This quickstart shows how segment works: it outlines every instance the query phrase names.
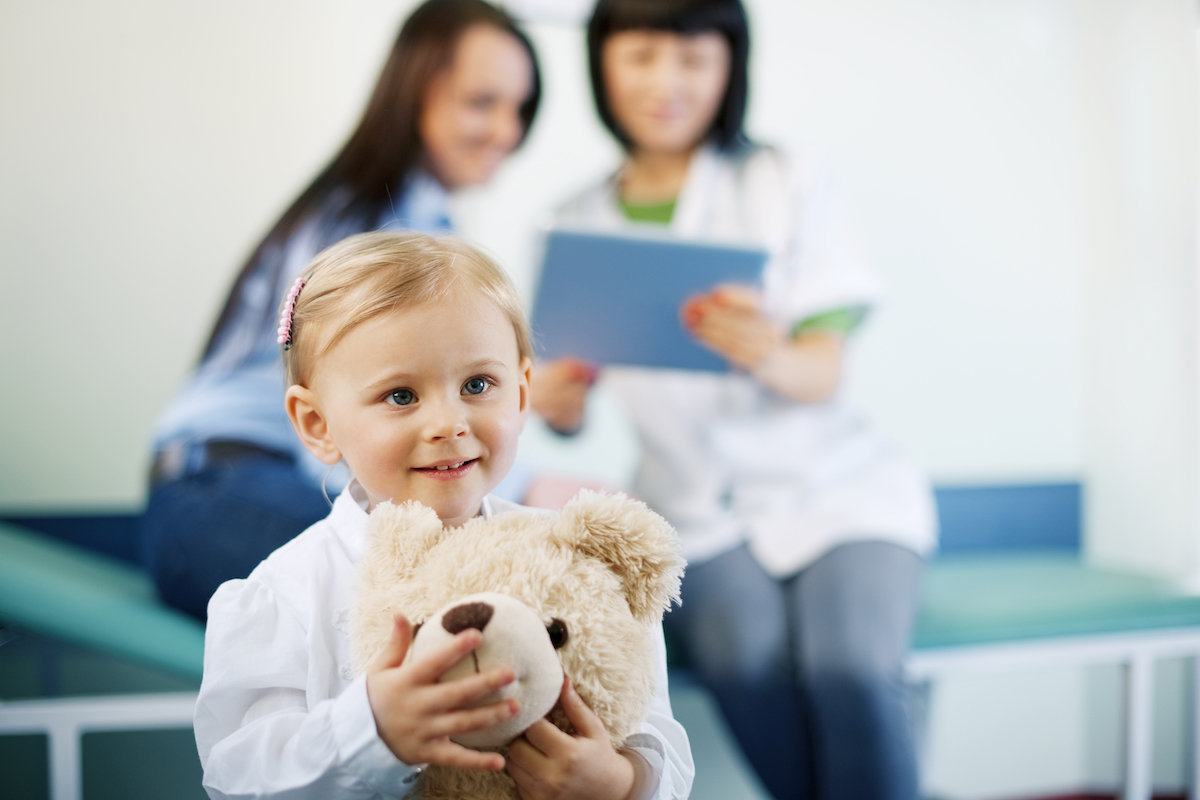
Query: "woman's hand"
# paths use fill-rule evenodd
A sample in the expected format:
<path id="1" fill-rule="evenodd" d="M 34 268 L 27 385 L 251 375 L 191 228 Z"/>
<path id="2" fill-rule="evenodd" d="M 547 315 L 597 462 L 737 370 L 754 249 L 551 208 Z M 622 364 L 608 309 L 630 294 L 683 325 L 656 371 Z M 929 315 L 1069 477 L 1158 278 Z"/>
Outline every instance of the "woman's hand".
<path id="1" fill-rule="evenodd" d="M 685 328 L 703 344 L 784 397 L 803 403 L 825 402 L 832 398 L 840 381 L 842 361 L 842 340 L 839 335 L 823 331 L 805 333 L 790 339 L 761 312 L 759 294 L 745 287 L 721 286 L 706 294 L 694 297 L 685 302 L 679 313 Z"/>
<path id="2" fill-rule="evenodd" d="M 473 708 L 465 706 L 515 680 L 511 667 L 499 666 L 469 677 L 442 683 L 437 682 L 440 675 L 481 644 L 481 633 L 470 627 L 450 641 L 405 664 L 404 660 L 413 639 L 413 626 L 404 616 L 396 615 L 389 640 L 367 671 L 367 694 L 379 735 L 396 757 L 408 764 L 430 763 L 467 769 L 498 771 L 505 766 L 504 758 L 497 753 L 474 751 L 450 741 L 450 736 L 488 727 L 516 714 L 520 707 L 515 699 Z"/>
<path id="3" fill-rule="evenodd" d="M 531 403 L 533 408 L 555 432 L 566 435 L 577 433 L 582 426 L 588 391 L 596 379 L 598 370 L 595 366 L 579 359 L 567 357 L 541 364 L 534 369 L 531 384 Z"/>
<path id="4" fill-rule="evenodd" d="M 612 746 L 604 724 L 578 695 L 568 678 L 564 678 L 560 702 L 576 734 L 568 734 L 544 718 L 539 720 L 509 746 L 508 771 L 516 783 L 522 800 L 625 800 L 631 793 L 637 777 L 632 755 L 619 753 Z"/>
<path id="5" fill-rule="evenodd" d="M 681 316 L 685 326 L 700 342 L 738 367 L 751 372 L 759 366 L 769 353 L 784 341 L 783 333 L 761 313 L 758 293 L 746 287 L 721 286 L 704 295 L 691 298 L 682 307 Z"/>

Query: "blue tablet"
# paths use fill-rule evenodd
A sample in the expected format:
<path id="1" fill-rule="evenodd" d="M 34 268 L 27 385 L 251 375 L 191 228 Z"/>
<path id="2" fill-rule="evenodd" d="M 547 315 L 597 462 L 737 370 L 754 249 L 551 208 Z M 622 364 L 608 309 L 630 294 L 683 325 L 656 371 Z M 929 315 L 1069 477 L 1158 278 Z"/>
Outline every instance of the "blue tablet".
<path id="1" fill-rule="evenodd" d="M 694 341 L 680 322 L 680 308 L 687 299 L 723 284 L 759 286 L 767 254 L 764 250 L 702 243 L 651 235 L 621 235 L 556 228 L 548 236 L 532 312 L 533 333 L 540 357 L 547 359 L 574 356 L 603 365 L 616 364 L 708 371 L 728 371 L 728 362 Z"/>

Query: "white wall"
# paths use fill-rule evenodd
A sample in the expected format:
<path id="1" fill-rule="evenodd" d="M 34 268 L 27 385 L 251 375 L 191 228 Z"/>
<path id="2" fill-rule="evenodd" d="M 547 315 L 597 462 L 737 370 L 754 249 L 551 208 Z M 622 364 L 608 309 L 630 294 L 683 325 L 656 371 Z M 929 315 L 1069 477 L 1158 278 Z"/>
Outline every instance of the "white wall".
<path id="1" fill-rule="evenodd" d="M 1083 174 L 1082 241 L 1085 272 L 1083 291 L 1088 311 L 1085 421 L 1088 549 L 1092 559 L 1172 576 L 1200 588 L 1200 519 L 1197 492 L 1200 479 L 1198 364 L 1196 258 L 1197 182 L 1197 24 L 1193 2 L 1099 3 L 1082 21 L 1079 93 L 1080 117 L 1088 126 L 1079 138 Z"/>
<path id="2" fill-rule="evenodd" d="M 1077 110 L 1074 106 L 1078 20 L 1070 3 L 836 2 L 750 2 L 756 28 L 749 132 L 759 138 L 814 152 L 832 168 L 855 213 L 862 238 L 891 285 L 890 298 L 857 343 L 850 391 L 883 428 L 906 445 L 940 481 L 1076 478 L 1083 467 L 1081 400 L 1084 357 L 1078 218 Z M 579 33 L 542 25 L 534 30 L 539 47 L 555 56 L 571 55 L 552 76 L 549 97 L 568 113 L 543 119 L 531 147 L 487 194 L 518 208 L 532 185 L 539 198 L 559 196 L 611 162 L 612 145 L 598 137 L 588 99 Z M 508 214 L 480 220 L 472 229 L 520 271 L 526 267 L 525 226 L 511 227 Z"/>
<path id="3" fill-rule="evenodd" d="M 913 0 L 749 0 L 755 31 L 750 130 L 756 137 L 817 152 L 838 176 L 866 245 L 891 285 L 890 299 L 856 343 L 849 393 L 941 481 L 1087 479 L 1089 554 L 1099 560 L 1194 580 L 1200 573 L 1197 510 L 1195 221 L 1196 15 L 1190 0 Z M 398 24 L 414 2 L 286 0 L 193 3 L 0 2 L 0 407 L 0 511 L 140 507 L 150 424 L 193 363 L 239 260 L 350 130 Z M 1048 794 L 1115 781 L 1105 753 L 1115 731 L 1103 672 L 946 680 L 935 693 L 931 788 L 948 797 L 977 798 Z M 587 94 L 579 29 L 543 21 L 529 27 L 543 60 L 547 102 L 529 142 L 488 189 L 461 198 L 463 230 L 500 255 L 527 289 L 533 224 L 556 201 L 615 162 L 616 152 L 595 121 Z M 602 447 L 600 460 L 532 431 L 522 448 L 539 462 L 623 480 L 634 454 L 610 406 L 600 403 L 601 423 L 584 447 Z M 1160 740 L 1170 743 L 1156 773 L 1167 789 L 1182 781 L 1181 721 L 1167 719 Z M 1035 743 L 1026 710 L 1054 720 Z"/>
<path id="4" fill-rule="evenodd" d="M 149 425 L 195 359 L 238 262 L 340 141 L 356 116 L 407 4 L 391 2 L 254 2 L 163 3 L 146 0 L 0 4 L 0 334 L 0 388 L 4 412 L 0 427 L 0 507 L 11 509 L 113 506 L 135 508 L 141 505 Z"/>
<path id="5" fill-rule="evenodd" d="M 282 2 L 174 4 L 121 0 L 101 6 L 70 2 L 0 5 L 0 168 L 7 188 L 0 205 L 0 260 L 6 276 L 0 334 L 27 345 L 0 354 L 8 413 L 0 424 L 0 508 L 140 504 L 148 425 L 191 365 L 239 259 L 351 127 L 396 26 L 412 2 Z M 751 3 L 756 36 L 749 129 L 760 138 L 814 151 L 831 165 L 857 217 L 862 238 L 892 286 L 890 300 L 861 337 L 850 387 L 855 398 L 942 481 L 1075 477 L 1083 472 L 1084 327 L 1079 277 L 1081 265 L 1077 38 L 1089 4 L 1041 0 L 963 4 L 940 0 L 909 3 L 758 0 Z M 519 278 L 529 273 L 530 225 L 546 208 L 612 163 L 616 152 L 595 122 L 585 84 L 581 32 L 573 27 L 541 23 L 531 28 L 546 67 L 547 102 L 530 141 L 489 190 L 464 202 L 464 228 L 505 258 Z M 88 387 L 83 411 L 75 388 Z"/>

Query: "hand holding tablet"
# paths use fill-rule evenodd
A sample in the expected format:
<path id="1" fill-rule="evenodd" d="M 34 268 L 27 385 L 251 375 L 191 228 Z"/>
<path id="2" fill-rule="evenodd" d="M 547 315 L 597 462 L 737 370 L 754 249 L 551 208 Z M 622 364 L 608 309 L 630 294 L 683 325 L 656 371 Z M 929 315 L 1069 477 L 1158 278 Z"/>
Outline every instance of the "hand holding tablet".
<path id="1" fill-rule="evenodd" d="M 681 315 L 704 315 L 697 303 L 718 302 L 720 286 L 758 287 L 767 254 L 761 250 L 725 245 L 713 245 L 654 236 L 621 235 L 558 229 L 549 233 L 531 318 L 536 342 L 542 359 L 574 357 L 602 365 L 615 364 L 727 372 L 730 363 L 699 343 L 686 329 Z"/>

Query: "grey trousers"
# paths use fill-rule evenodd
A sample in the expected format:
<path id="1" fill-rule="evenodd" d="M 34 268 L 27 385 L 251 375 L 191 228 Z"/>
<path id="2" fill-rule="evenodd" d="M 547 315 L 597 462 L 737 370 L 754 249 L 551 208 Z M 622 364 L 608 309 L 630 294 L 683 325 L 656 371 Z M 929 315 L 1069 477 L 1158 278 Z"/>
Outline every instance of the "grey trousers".
<path id="1" fill-rule="evenodd" d="M 683 651 L 699 680 L 714 694 L 736 738 L 768 791 L 778 800 L 817 798 L 824 800 L 917 800 L 918 778 L 902 665 L 911 637 L 923 560 L 911 550 L 881 541 L 859 541 L 838 546 L 792 577 L 781 580 L 767 574 L 744 546 L 688 568 L 683 584 L 683 605 L 666 615 L 667 634 Z"/>

